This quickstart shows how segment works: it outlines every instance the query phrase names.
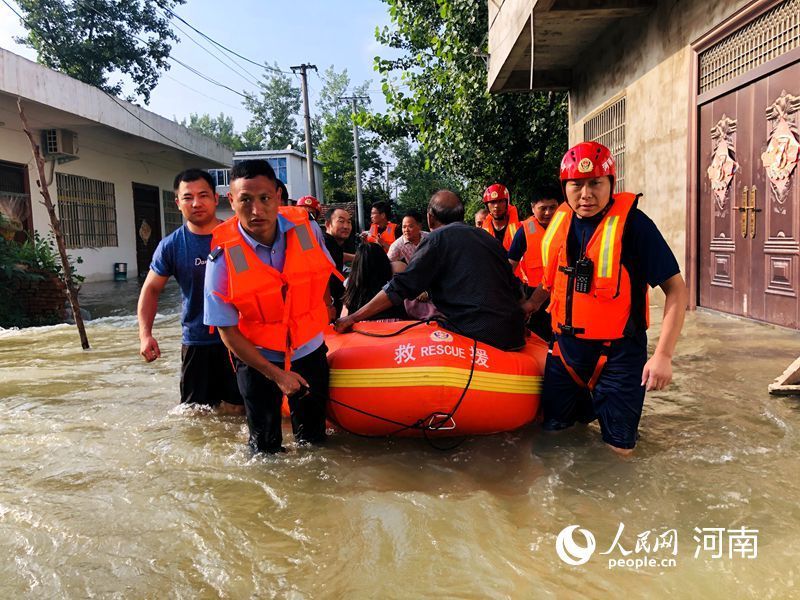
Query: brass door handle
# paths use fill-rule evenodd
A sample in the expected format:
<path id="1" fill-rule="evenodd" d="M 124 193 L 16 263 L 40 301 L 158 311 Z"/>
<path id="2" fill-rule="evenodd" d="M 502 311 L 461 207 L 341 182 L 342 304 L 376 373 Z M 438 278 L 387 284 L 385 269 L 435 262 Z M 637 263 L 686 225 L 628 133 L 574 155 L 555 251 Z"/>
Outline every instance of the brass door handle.
<path id="1" fill-rule="evenodd" d="M 753 186 L 750 192 L 750 202 L 748 208 L 750 210 L 749 219 L 749 223 L 750 235 L 751 239 L 754 239 L 756 235 L 756 213 L 762 211 L 762 209 L 756 207 L 756 196 L 757 190 L 756 186 Z"/>
<path id="2" fill-rule="evenodd" d="M 750 207 L 748 203 L 748 186 L 744 186 L 742 192 L 742 205 L 737 207 L 735 205 L 733 208 L 741 213 L 740 228 L 741 237 L 744 238 L 748 237 L 748 211 Z"/>

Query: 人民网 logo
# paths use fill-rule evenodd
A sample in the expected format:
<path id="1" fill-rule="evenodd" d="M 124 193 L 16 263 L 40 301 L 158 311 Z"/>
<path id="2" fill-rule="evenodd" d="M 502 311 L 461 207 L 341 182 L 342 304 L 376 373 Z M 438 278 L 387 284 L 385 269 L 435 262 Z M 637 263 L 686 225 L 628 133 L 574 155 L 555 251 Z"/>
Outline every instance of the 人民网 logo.
<path id="1" fill-rule="evenodd" d="M 454 338 L 449 332 L 441 330 L 434 330 L 430 335 L 430 339 L 435 342 L 452 342 Z"/>
<path id="2" fill-rule="evenodd" d="M 570 565 L 576 566 L 584 564 L 590 559 L 596 548 L 596 541 L 594 535 L 589 531 L 580 527 L 579 525 L 571 525 L 566 527 L 558 534 L 556 542 L 556 551 L 560 559 L 564 562 Z M 581 533 L 584 539 L 585 545 L 582 546 L 577 544 L 573 536 L 576 530 Z"/>

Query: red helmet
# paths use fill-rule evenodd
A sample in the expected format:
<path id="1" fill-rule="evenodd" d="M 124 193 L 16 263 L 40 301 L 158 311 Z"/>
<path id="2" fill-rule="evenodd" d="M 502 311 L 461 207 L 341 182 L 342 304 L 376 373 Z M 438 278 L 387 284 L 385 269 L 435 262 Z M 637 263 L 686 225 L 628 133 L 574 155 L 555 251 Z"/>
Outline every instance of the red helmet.
<path id="1" fill-rule="evenodd" d="M 616 177 L 616 165 L 610 150 L 604 145 L 591 141 L 577 144 L 568 150 L 562 159 L 560 167 L 560 180 L 563 182 L 568 180 L 595 177 L 609 176 L 613 183 Z"/>
<path id="2" fill-rule="evenodd" d="M 307 195 L 302 197 L 298 200 L 296 205 L 299 206 L 311 208 L 318 216 L 321 211 L 321 206 L 319 202 L 315 197 Z"/>
<path id="3" fill-rule="evenodd" d="M 483 195 L 483 203 L 494 202 L 494 201 L 505 200 L 510 202 L 510 195 L 507 188 L 502 184 L 496 183 L 486 188 L 486 189 Z"/>

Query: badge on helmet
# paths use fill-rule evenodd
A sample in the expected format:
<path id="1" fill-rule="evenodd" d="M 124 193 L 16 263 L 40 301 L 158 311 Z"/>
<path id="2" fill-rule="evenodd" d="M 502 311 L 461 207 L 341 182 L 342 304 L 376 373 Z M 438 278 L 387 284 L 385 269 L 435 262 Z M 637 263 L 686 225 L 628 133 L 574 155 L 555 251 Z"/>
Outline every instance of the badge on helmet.
<path id="1" fill-rule="evenodd" d="M 612 155 L 609 149 L 603 145 L 596 142 L 581 142 L 568 150 L 562 158 L 560 170 L 560 178 L 562 182 L 572 179 L 581 179 L 589 177 L 596 177 L 609 176 L 613 181 L 616 177 L 616 166 Z"/>
<path id="2" fill-rule="evenodd" d="M 319 216 L 321 210 L 321 206 L 319 202 L 315 197 L 311 196 L 303 196 L 298 200 L 296 205 L 305 207 L 312 210 L 315 214 L 315 216 Z"/>
<path id="3" fill-rule="evenodd" d="M 497 183 L 488 187 L 483 194 L 483 203 L 493 202 L 501 200 L 506 200 L 510 202 L 510 195 L 507 188 L 502 184 Z"/>

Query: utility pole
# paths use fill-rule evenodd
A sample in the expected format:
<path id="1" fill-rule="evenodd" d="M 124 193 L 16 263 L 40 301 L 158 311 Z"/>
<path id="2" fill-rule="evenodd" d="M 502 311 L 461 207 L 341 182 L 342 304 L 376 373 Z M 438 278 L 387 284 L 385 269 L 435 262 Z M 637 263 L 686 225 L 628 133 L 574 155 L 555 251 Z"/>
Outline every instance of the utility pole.
<path id="1" fill-rule="evenodd" d="M 363 202 L 361 178 L 360 157 L 358 127 L 356 122 L 357 104 L 358 100 L 367 100 L 367 97 L 357 96 L 343 97 L 338 98 L 341 100 L 348 100 L 351 102 L 353 114 L 353 128 L 354 150 L 355 171 L 357 203 L 357 216 L 359 231 L 366 231 L 365 216 L 365 212 Z"/>
<path id="2" fill-rule="evenodd" d="M 304 63 L 300 65 L 290 67 L 293 73 L 300 71 L 301 75 L 301 82 L 304 106 L 305 139 L 307 163 L 307 169 L 309 185 L 309 195 L 317 197 L 313 154 L 313 150 L 311 138 L 311 127 L 307 80 L 307 71 L 311 69 L 317 72 L 317 66 Z"/>

